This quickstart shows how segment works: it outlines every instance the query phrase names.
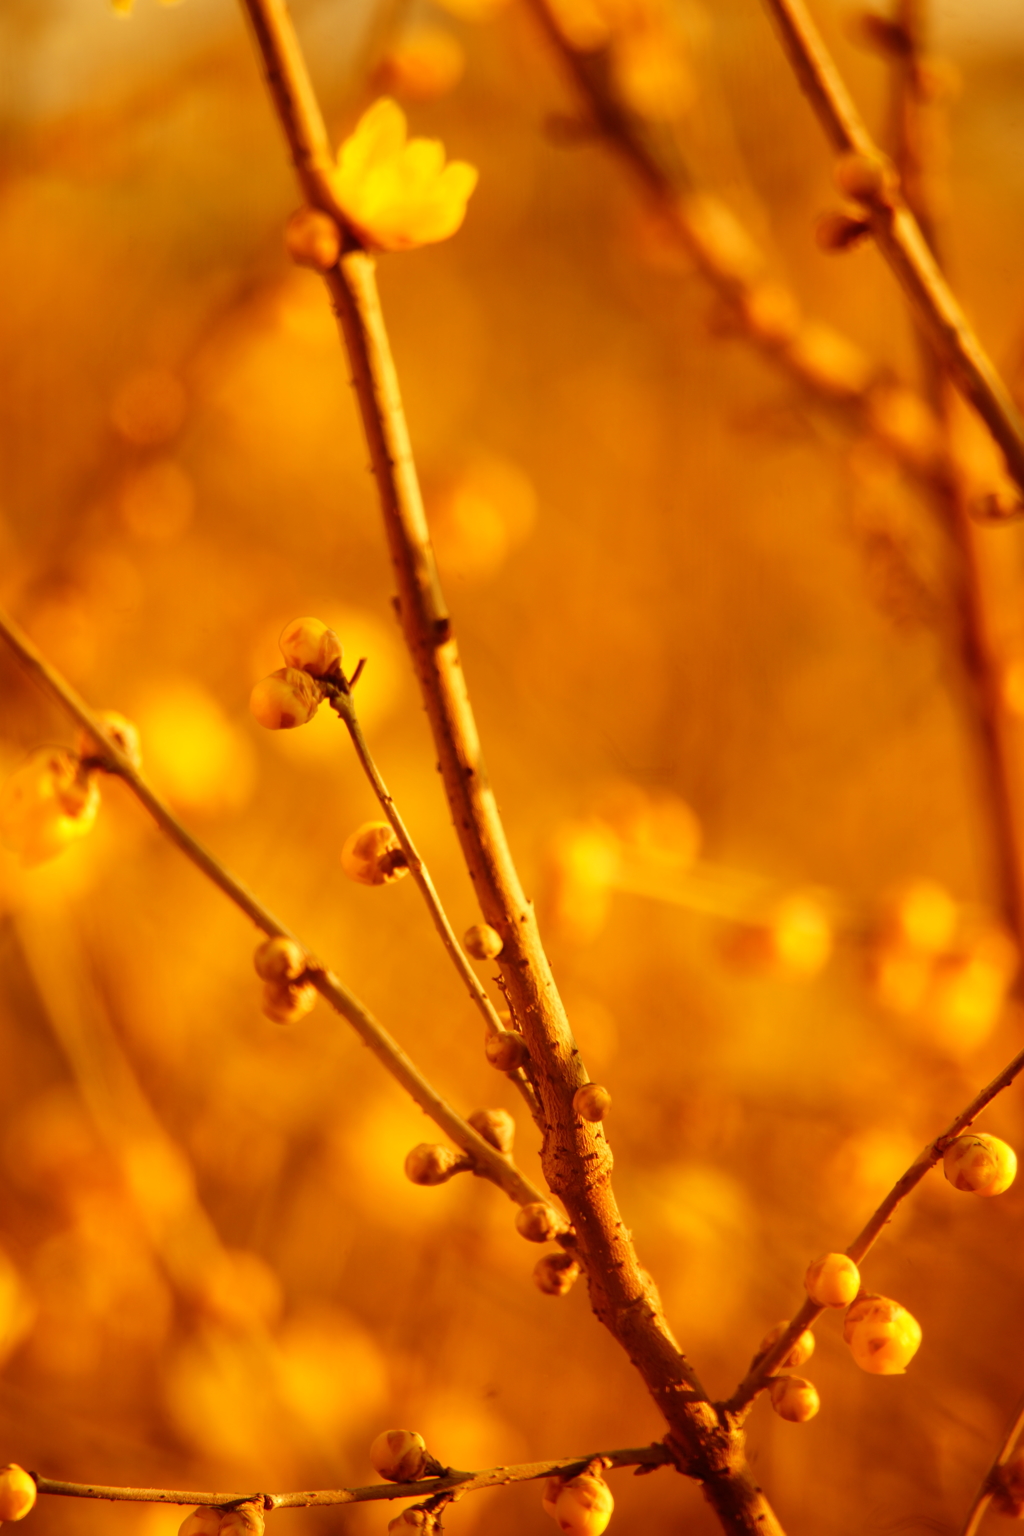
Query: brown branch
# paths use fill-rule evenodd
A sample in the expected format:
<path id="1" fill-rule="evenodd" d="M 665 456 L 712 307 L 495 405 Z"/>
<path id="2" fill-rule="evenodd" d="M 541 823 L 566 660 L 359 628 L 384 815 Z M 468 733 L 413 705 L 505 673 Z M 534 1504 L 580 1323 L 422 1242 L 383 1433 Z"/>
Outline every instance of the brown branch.
<path id="1" fill-rule="evenodd" d="M 397 609 L 426 707 L 452 818 L 484 917 L 503 939 L 499 962 L 506 993 L 529 1048 L 531 1071 L 547 1124 L 541 1159 L 547 1181 L 570 1214 L 594 1312 L 623 1346 L 665 1416 L 684 1468 L 700 1480 L 726 1531 L 773 1536 L 781 1527 L 743 1462 L 742 1439 L 725 1428 L 668 1327 L 655 1288 L 642 1269 L 611 1189 L 611 1153 L 601 1129 L 575 1115 L 572 1094 L 588 1080 L 538 934 L 534 912 L 521 887 L 483 762 L 478 734 L 434 560 L 393 361 L 377 291 L 373 258 L 364 250 L 349 250 L 325 277 L 344 338 L 377 486 L 398 593 Z M 336 219 L 340 213 L 320 171 L 326 135 L 283 0 L 243 0 L 255 33 L 274 104 L 307 199 Z"/>
<path id="2" fill-rule="evenodd" d="M 965 1519 L 959 1536 L 976 1536 L 984 1515 L 993 1496 L 995 1475 L 1009 1460 L 1015 1449 L 1017 1440 L 1024 1428 L 1024 1397 L 1022 1397 L 1015 1409 L 995 1457 L 983 1477 Z"/>
<path id="3" fill-rule="evenodd" d="M 267 936 L 281 936 L 302 943 L 258 901 L 257 897 L 192 836 L 105 730 L 101 721 L 71 685 L 43 656 L 11 617 L 0 609 L 0 634 L 31 677 L 102 746 L 104 768 L 122 779 L 174 845 Z M 446 1103 L 387 1031 L 329 969 L 310 956 L 308 977 L 328 1003 L 348 1021 L 382 1064 L 432 1120 L 472 1159 L 475 1170 L 499 1186 L 515 1202 L 526 1205 L 545 1198 L 506 1157 L 489 1144 Z"/>

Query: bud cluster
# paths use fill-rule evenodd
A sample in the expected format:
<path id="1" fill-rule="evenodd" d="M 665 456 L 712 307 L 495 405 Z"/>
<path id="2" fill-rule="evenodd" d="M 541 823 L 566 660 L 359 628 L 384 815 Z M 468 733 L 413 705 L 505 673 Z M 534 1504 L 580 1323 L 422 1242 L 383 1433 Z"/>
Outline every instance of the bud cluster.
<path id="1" fill-rule="evenodd" d="M 304 617 L 287 624 L 278 641 L 286 665 L 256 683 L 250 695 L 250 710 L 256 720 L 268 730 L 292 729 L 312 720 L 327 692 L 323 684 L 343 681 L 341 644 L 335 632 L 317 618 Z"/>

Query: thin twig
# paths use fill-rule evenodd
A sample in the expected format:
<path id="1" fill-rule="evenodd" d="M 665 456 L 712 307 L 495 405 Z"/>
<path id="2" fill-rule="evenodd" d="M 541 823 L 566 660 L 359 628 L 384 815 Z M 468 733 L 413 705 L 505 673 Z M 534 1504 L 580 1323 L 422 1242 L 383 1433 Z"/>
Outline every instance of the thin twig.
<path id="1" fill-rule="evenodd" d="M 105 730 L 102 722 L 61 674 L 47 661 L 13 619 L 0 608 L 0 634 L 31 677 L 101 744 L 105 769 L 122 779 L 169 839 L 266 935 L 284 937 L 302 943 L 258 901 L 257 897 L 192 836 Z M 445 1102 L 393 1038 L 328 968 L 309 956 L 309 980 L 338 1013 L 345 1018 L 386 1069 L 435 1123 L 472 1159 L 476 1171 L 492 1180 L 515 1202 L 525 1205 L 545 1198 L 506 1157 L 489 1144 Z"/>
<path id="2" fill-rule="evenodd" d="M 993 1496 L 993 1482 L 995 1473 L 1007 1463 L 1013 1453 L 1024 1425 L 1024 1396 L 1016 1406 L 997 1453 L 979 1485 L 959 1536 L 976 1536 L 986 1510 Z"/>

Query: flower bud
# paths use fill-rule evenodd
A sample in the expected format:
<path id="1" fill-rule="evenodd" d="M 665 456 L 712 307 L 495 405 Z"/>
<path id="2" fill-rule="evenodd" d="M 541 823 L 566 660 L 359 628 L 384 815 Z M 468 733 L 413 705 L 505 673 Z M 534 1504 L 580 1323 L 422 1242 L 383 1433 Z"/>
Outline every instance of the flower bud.
<path id="1" fill-rule="evenodd" d="M 920 1326 L 910 1313 L 897 1302 L 878 1295 L 864 1296 L 849 1308 L 844 1323 L 843 1337 L 859 1367 L 872 1374 L 902 1374 L 921 1343 L 922 1333 Z"/>
<path id="2" fill-rule="evenodd" d="M 526 1044 L 521 1035 L 512 1030 L 500 1030 L 488 1035 L 485 1040 L 485 1054 L 489 1063 L 499 1070 L 507 1072 L 515 1070 L 526 1063 L 528 1055 Z"/>
<path id="3" fill-rule="evenodd" d="M 378 1475 L 389 1481 L 402 1483 L 417 1480 L 430 1472 L 430 1458 L 425 1441 L 421 1435 L 411 1430 L 397 1429 L 383 1432 L 376 1437 L 370 1448 L 370 1461 Z"/>
<path id="4" fill-rule="evenodd" d="M 426 1509 L 416 1506 L 410 1506 L 388 1524 L 389 1536 L 429 1536 L 437 1527 L 436 1518 Z"/>
<path id="5" fill-rule="evenodd" d="M 341 252 L 341 232 L 334 219 L 322 211 L 304 206 L 291 215 L 285 228 L 285 244 L 288 254 L 295 263 L 322 273 L 329 271 L 337 265 Z"/>
<path id="6" fill-rule="evenodd" d="M 991 1135 L 971 1133 L 956 1138 L 946 1150 L 943 1159 L 945 1177 L 959 1190 L 985 1196 L 993 1196 L 1005 1192 L 1014 1181 L 1017 1168 L 1016 1154 L 1008 1144 Z"/>
<path id="7" fill-rule="evenodd" d="M 409 872 L 407 862 L 394 829 L 386 822 L 368 822 L 355 829 L 342 848 L 341 860 L 344 871 L 355 882 L 369 886 L 378 886 L 396 881 Z"/>
<path id="8" fill-rule="evenodd" d="M 265 1016 L 277 1023 L 284 1024 L 296 1023 L 311 1011 L 315 1004 L 317 994 L 312 982 L 295 983 L 287 981 L 267 981 L 264 985 L 262 999 L 262 1010 Z"/>
<path id="9" fill-rule="evenodd" d="M 446 1182 L 456 1173 L 466 1169 L 471 1165 L 465 1155 L 445 1146 L 433 1144 L 419 1144 L 410 1151 L 405 1160 L 403 1171 L 412 1183 L 423 1186 L 436 1186 Z"/>
<path id="10" fill-rule="evenodd" d="M 809 1330 L 805 1330 L 797 1338 L 779 1364 L 779 1369 L 784 1370 L 796 1368 L 804 1364 L 813 1355 L 816 1343 L 814 1334 Z M 770 1351 L 782 1336 L 789 1326 L 786 1320 L 774 1326 L 763 1338 L 756 1353 L 755 1360 L 762 1358 Z"/>
<path id="11" fill-rule="evenodd" d="M 542 1499 L 543 1508 L 558 1523 L 561 1530 L 573 1536 L 601 1536 L 609 1522 L 614 1505 L 611 1492 L 603 1478 L 592 1473 L 585 1473 L 564 1481 L 559 1478 L 548 1479 Z"/>
<path id="12" fill-rule="evenodd" d="M 256 684 L 250 694 L 250 710 L 255 719 L 267 729 L 290 729 L 310 722 L 322 701 L 322 694 L 315 680 L 304 672 L 290 666 L 277 670 Z"/>
<path id="13" fill-rule="evenodd" d="M 495 1110 L 477 1110 L 468 1117 L 468 1122 L 484 1139 L 504 1155 L 512 1151 L 515 1133 L 515 1122 L 510 1113 L 502 1109 Z"/>
<path id="14" fill-rule="evenodd" d="M 494 959 L 501 952 L 503 945 L 502 937 L 496 930 L 485 923 L 473 925 L 466 930 L 463 941 L 465 949 L 473 958 L 483 961 Z"/>
<path id="15" fill-rule="evenodd" d="M 815 224 L 815 240 L 820 250 L 830 253 L 845 252 L 861 244 L 870 233 L 870 225 L 863 219 L 840 210 L 834 210 L 824 213 Z"/>
<path id="16" fill-rule="evenodd" d="M 805 1276 L 805 1287 L 811 1300 L 821 1307 L 846 1307 L 854 1300 L 861 1285 L 859 1271 L 855 1263 L 847 1255 L 839 1253 L 828 1253 L 810 1265 Z"/>
<path id="17" fill-rule="evenodd" d="M 289 623 L 279 636 L 279 646 L 287 666 L 303 671 L 317 678 L 336 677 L 340 673 L 342 658 L 342 647 L 337 634 L 320 620 L 304 616 Z"/>
<path id="18" fill-rule="evenodd" d="M 587 1083 L 575 1092 L 573 1100 L 573 1110 L 580 1118 L 589 1122 L 598 1122 L 602 1121 L 611 1105 L 611 1096 L 607 1089 L 597 1084 Z"/>
<path id="19" fill-rule="evenodd" d="M 72 842 L 85 835 L 94 825 L 100 802 L 99 789 L 94 775 L 84 772 L 78 758 L 65 751 L 43 747 L 35 752 L 0 785 L 0 842 L 19 854 L 22 864 L 29 867 L 53 858 Z"/>
<path id="20" fill-rule="evenodd" d="M 524 1205 L 518 1210 L 515 1220 L 516 1229 L 526 1240 L 537 1243 L 552 1241 L 565 1227 L 565 1223 L 555 1210 L 545 1202 L 538 1201 Z"/>
<path id="21" fill-rule="evenodd" d="M 998 1513 L 1013 1519 L 1024 1519 L 1024 1447 L 1014 1452 L 1003 1465 L 995 1468 L 990 1475 L 989 1484 L 992 1495 L 992 1506 Z"/>
<path id="22" fill-rule="evenodd" d="M 956 901 L 940 883 L 921 878 L 907 881 L 888 894 L 882 910 L 882 935 L 884 940 L 929 956 L 941 953 L 953 940 L 959 916 Z"/>
<path id="23" fill-rule="evenodd" d="M 254 963 L 257 974 L 262 980 L 279 982 L 296 980 L 306 970 L 306 956 L 300 945 L 288 938 L 275 936 L 266 939 L 255 951 Z"/>
<path id="24" fill-rule="evenodd" d="M 264 1536 L 265 1518 L 262 1506 L 249 1501 L 225 1513 L 220 1523 L 219 1536 Z"/>
<path id="25" fill-rule="evenodd" d="M 571 1254 L 561 1251 L 544 1254 L 537 1262 L 533 1271 L 533 1280 L 543 1294 L 561 1297 L 567 1294 L 580 1274 L 580 1265 Z"/>
<path id="26" fill-rule="evenodd" d="M 820 1405 L 819 1395 L 813 1384 L 801 1377 L 784 1375 L 776 1377 L 771 1382 L 769 1393 L 773 1409 L 784 1420 L 797 1423 L 806 1422 L 818 1413 Z"/>
<path id="27" fill-rule="evenodd" d="M 178 1536 L 218 1536 L 224 1511 L 212 1507 L 200 1506 L 188 1515 L 179 1527 Z"/>
<path id="28" fill-rule="evenodd" d="M 862 203 L 869 204 L 882 201 L 891 196 L 898 185 L 898 178 L 890 161 L 881 154 L 870 156 L 853 152 L 842 155 L 837 161 L 834 172 L 835 185 L 842 194 Z"/>
<path id="29" fill-rule="evenodd" d="M 12 1463 L 0 1468 L 0 1521 L 16 1521 L 25 1517 L 35 1505 L 37 1497 L 37 1489 L 35 1481 L 31 1475 L 20 1466 Z"/>
<path id="30" fill-rule="evenodd" d="M 142 766 L 140 739 L 138 728 L 118 712 L 111 711 L 97 712 L 97 718 L 106 734 L 129 760 L 133 768 L 140 770 Z M 76 738 L 76 752 L 79 757 L 88 758 L 103 754 L 106 744 L 102 739 L 98 741 L 92 733 L 81 727 Z"/>

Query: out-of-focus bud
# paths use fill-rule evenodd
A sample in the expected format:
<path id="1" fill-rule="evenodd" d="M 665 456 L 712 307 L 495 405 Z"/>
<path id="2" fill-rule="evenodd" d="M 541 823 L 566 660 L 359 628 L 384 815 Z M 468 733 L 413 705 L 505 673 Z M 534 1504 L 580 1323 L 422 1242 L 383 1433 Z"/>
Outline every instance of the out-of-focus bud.
<path id="1" fill-rule="evenodd" d="M 0 1521 L 16 1521 L 25 1517 L 35 1505 L 37 1497 L 37 1489 L 35 1481 L 30 1474 L 18 1465 L 11 1463 L 0 1469 Z"/>
<path id="2" fill-rule="evenodd" d="M 972 1133 L 958 1136 L 945 1151 L 943 1161 L 945 1177 L 958 1190 L 992 1197 L 1006 1191 L 1014 1181 L 1017 1169 L 1017 1158 L 1015 1152 L 1007 1143 L 991 1135 Z"/>
<path id="3" fill-rule="evenodd" d="M 904 27 L 886 17 L 871 11 L 864 11 L 850 17 L 849 30 L 853 41 L 885 58 L 896 59 L 909 57 L 913 50 L 912 40 Z"/>
<path id="4" fill-rule="evenodd" d="M 265 1520 L 263 1507 L 252 1502 L 247 1502 L 225 1513 L 220 1524 L 219 1536 L 264 1536 Z"/>
<path id="5" fill-rule="evenodd" d="M 849 1306 L 857 1294 L 861 1283 L 858 1267 L 846 1254 L 829 1252 L 810 1265 L 805 1276 L 805 1287 L 811 1300 L 820 1306 L 836 1308 Z"/>
<path id="6" fill-rule="evenodd" d="M 843 1337 L 859 1367 L 872 1374 L 902 1374 L 921 1343 L 922 1331 L 916 1319 L 900 1304 L 887 1297 L 872 1295 L 863 1297 L 849 1308 L 844 1323 Z"/>
<path id="7" fill-rule="evenodd" d="M 500 954 L 503 944 L 500 934 L 493 928 L 486 924 L 474 924 L 466 930 L 463 941 L 465 949 L 473 958 L 483 961 L 488 961 Z"/>
<path id="8" fill-rule="evenodd" d="M 952 941 L 958 921 L 958 907 L 952 896 L 941 884 L 927 879 L 915 879 L 898 887 L 890 893 L 883 905 L 881 917 L 883 941 L 903 945 L 922 954 L 934 955 L 943 951 Z"/>
<path id="9" fill-rule="evenodd" d="M 322 211 L 304 206 L 291 215 L 285 228 L 285 246 L 290 257 L 297 264 L 324 273 L 336 266 L 341 253 L 341 232 L 334 219 Z"/>
<path id="10" fill-rule="evenodd" d="M 487 1061 L 497 1069 L 506 1072 L 515 1070 L 524 1064 L 528 1055 L 526 1044 L 521 1035 L 511 1030 L 500 1030 L 487 1035 L 484 1048 Z"/>
<path id="11" fill-rule="evenodd" d="M 404 1428 L 381 1432 L 371 1444 L 369 1455 L 371 1463 L 378 1475 L 389 1481 L 401 1483 L 418 1480 L 429 1473 L 432 1461 L 423 1438 L 419 1433 Z"/>
<path id="12" fill-rule="evenodd" d="M 140 738 L 138 728 L 121 714 L 113 711 L 101 711 L 96 715 L 106 734 L 129 760 L 133 768 L 140 770 L 142 766 Z M 86 758 L 103 754 L 105 743 L 98 740 L 82 727 L 76 736 L 76 751 L 79 757 Z"/>
<path id="13" fill-rule="evenodd" d="M 575 1092 L 573 1099 L 573 1111 L 581 1118 L 589 1122 L 599 1122 L 603 1120 L 611 1105 L 611 1095 L 607 1089 L 597 1084 L 589 1083 L 584 1085 Z"/>
<path id="14" fill-rule="evenodd" d="M 592 1473 L 584 1473 L 570 1479 L 552 1478 L 548 1480 L 542 1499 L 543 1508 L 569 1536 L 601 1536 L 610 1520 L 614 1505 L 611 1492 L 603 1478 Z"/>
<path id="15" fill-rule="evenodd" d="M 811 1330 L 805 1330 L 797 1338 L 778 1366 L 780 1370 L 793 1369 L 805 1364 L 813 1354 L 816 1340 Z M 763 1338 L 758 1348 L 755 1359 L 763 1358 L 781 1338 L 789 1326 L 788 1321 L 782 1321 L 773 1327 Z"/>
<path id="16" fill-rule="evenodd" d="M 802 1424 L 815 1416 L 819 1410 L 820 1400 L 816 1389 L 810 1381 L 799 1377 L 786 1375 L 774 1378 L 770 1384 L 769 1393 L 773 1409 L 783 1420 Z"/>
<path id="17" fill-rule="evenodd" d="M 828 961 L 832 947 L 831 924 L 820 900 L 811 892 L 796 891 L 779 900 L 761 921 L 737 924 L 725 941 L 725 957 L 746 969 L 795 978 L 809 977 L 818 973 Z"/>
<path id="18" fill-rule="evenodd" d="M 528 1241 L 540 1243 L 553 1240 L 561 1231 L 565 1230 L 565 1222 L 553 1208 L 546 1203 L 538 1201 L 524 1205 L 518 1210 L 515 1220 L 516 1230 Z"/>
<path id="19" fill-rule="evenodd" d="M 341 857 L 342 866 L 346 874 L 357 883 L 369 886 L 378 886 L 395 882 L 408 873 L 408 865 L 395 831 L 387 822 L 367 822 L 353 832 L 343 846 Z"/>
<path id="20" fill-rule="evenodd" d="M 966 1054 L 978 1046 L 994 1028 L 1004 1004 L 1007 989 L 1019 966 L 1019 955 L 1014 941 L 1005 931 L 994 925 L 978 933 L 962 950 L 941 956 L 936 963 L 926 1002 L 928 1016 L 938 1039 L 955 1054 Z"/>
<path id="21" fill-rule="evenodd" d="M 274 935 L 262 942 L 254 953 L 254 965 L 258 976 L 263 980 L 279 982 L 295 980 L 305 972 L 307 960 L 305 953 L 294 940 Z"/>
<path id="22" fill-rule="evenodd" d="M 0 785 L 0 843 L 19 854 L 22 864 L 29 867 L 52 858 L 90 831 L 95 822 L 100 802 L 99 789 L 94 776 L 83 771 L 77 757 L 64 751 L 42 747 L 35 752 Z"/>
<path id="23" fill-rule="evenodd" d="M 992 1507 L 1000 1514 L 1017 1520 L 1024 1519 L 1024 1447 L 1015 1452 L 1003 1465 L 994 1469 L 990 1476 L 989 1485 L 992 1495 Z"/>
<path id="24" fill-rule="evenodd" d="M 880 154 L 870 156 L 853 152 L 841 156 L 837 161 L 834 172 L 835 184 L 841 193 L 861 203 L 870 204 L 885 201 L 898 188 L 898 177 L 890 160 Z"/>
<path id="25" fill-rule="evenodd" d="M 179 1528 L 178 1536 L 218 1536 L 224 1511 L 212 1507 L 200 1506 L 187 1515 Z"/>
<path id="26" fill-rule="evenodd" d="M 778 283 L 763 281 L 745 290 L 740 300 L 741 308 L 745 323 L 758 341 L 769 346 L 779 346 L 791 341 L 798 332 L 801 318 L 798 303 L 790 290 Z"/>
<path id="27" fill-rule="evenodd" d="M 275 1023 L 286 1024 L 296 1023 L 310 1012 L 315 1005 L 317 993 L 311 981 L 298 984 L 287 981 L 268 981 L 264 984 L 262 1000 L 262 1012 Z"/>
<path id="28" fill-rule="evenodd" d="M 840 210 L 829 210 L 818 219 L 815 226 L 815 240 L 820 250 L 830 253 L 839 253 L 849 251 L 862 243 L 870 233 L 870 226 L 864 219 Z"/>
<path id="29" fill-rule="evenodd" d="M 468 1118 L 468 1123 L 491 1145 L 504 1154 L 510 1153 L 513 1147 L 515 1132 L 515 1121 L 508 1111 L 502 1109 L 474 1111 Z"/>
<path id="30" fill-rule="evenodd" d="M 375 72 L 374 84 L 386 93 L 414 101 L 428 101 L 443 95 L 457 83 L 465 67 L 464 52 L 459 42 L 452 34 L 437 27 L 422 27 L 396 41 Z"/>
<path id="31" fill-rule="evenodd" d="M 339 675 L 342 661 L 342 646 L 335 631 L 318 619 L 310 617 L 301 617 L 288 624 L 279 636 L 279 646 L 287 667 L 303 671 L 317 678 L 331 678 Z"/>
<path id="32" fill-rule="evenodd" d="M 404 1171 L 411 1182 L 423 1186 L 435 1186 L 445 1183 L 456 1173 L 466 1169 L 471 1165 L 465 1155 L 443 1145 L 431 1144 L 419 1144 L 410 1151 L 405 1160 Z"/>
<path id="33" fill-rule="evenodd" d="M 257 722 L 267 729 L 290 729 L 307 723 L 312 720 L 322 700 L 322 693 L 315 680 L 298 668 L 286 667 L 277 670 L 257 683 L 252 690 L 250 697 L 250 711 Z"/>
<path id="34" fill-rule="evenodd" d="M 559 1251 L 543 1255 L 537 1262 L 533 1271 L 534 1282 L 543 1294 L 561 1297 L 567 1294 L 580 1274 L 580 1265 L 570 1253 Z"/>

